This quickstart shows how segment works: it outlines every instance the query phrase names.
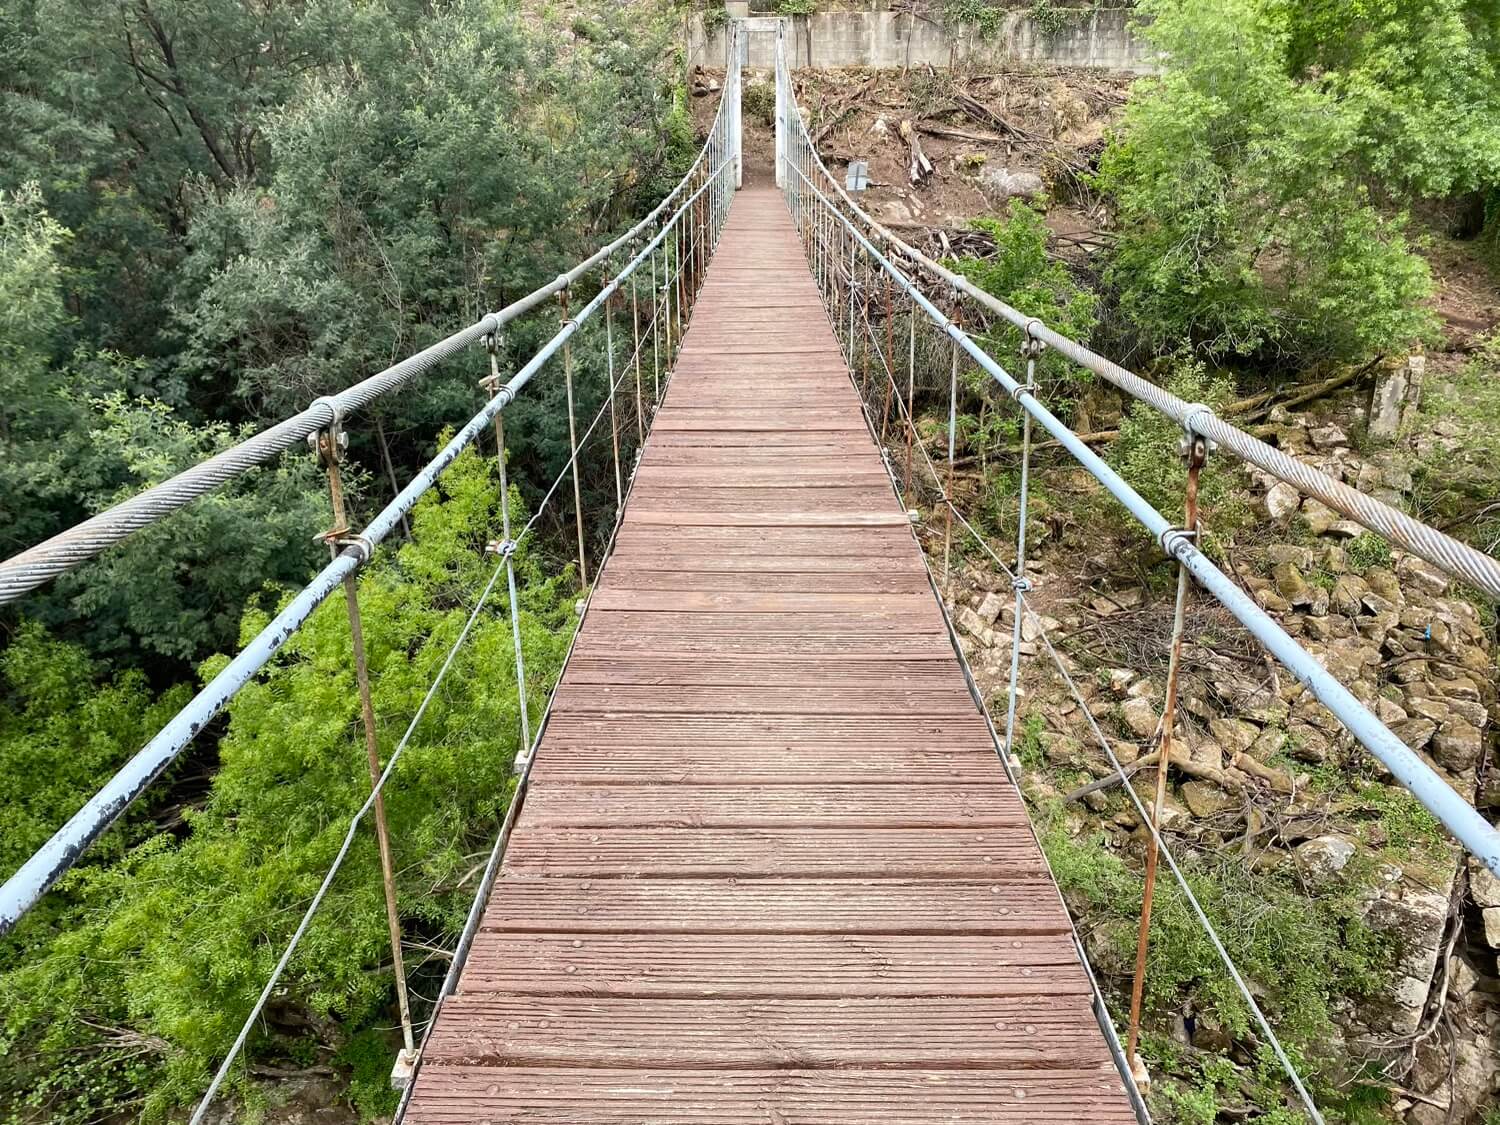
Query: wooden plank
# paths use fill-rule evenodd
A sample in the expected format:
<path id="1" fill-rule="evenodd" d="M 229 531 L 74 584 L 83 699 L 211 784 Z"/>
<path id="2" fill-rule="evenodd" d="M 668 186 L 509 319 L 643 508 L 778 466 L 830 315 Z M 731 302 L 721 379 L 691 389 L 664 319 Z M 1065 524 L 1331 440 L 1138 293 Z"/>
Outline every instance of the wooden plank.
<path id="1" fill-rule="evenodd" d="M 572 877 L 675 878 L 825 878 L 1036 879 L 1047 871 L 1035 844 L 1027 833 L 978 827 L 971 829 L 923 828 L 623 828 L 553 829 L 528 823 L 515 828 L 512 853 L 506 858 L 504 870 L 520 874 L 552 874 Z"/>
<path id="2" fill-rule="evenodd" d="M 713 999 L 718 998 L 1032 997 L 1042 1007 L 1058 996 L 1090 996 L 1070 939 L 1057 936 L 996 937 L 985 935 L 715 935 L 662 933 L 577 935 L 516 934 L 481 931 L 474 941 L 464 975 L 462 992 L 546 996 L 629 996 L 647 998 Z"/>
<path id="3" fill-rule="evenodd" d="M 1026 828 L 1026 815 L 1012 787 L 997 777 L 990 785 L 779 785 L 762 787 L 752 798 L 742 786 L 656 784 L 612 787 L 551 786 L 527 796 L 528 825 L 541 828 L 654 827 L 751 828 Z"/>
<path id="4" fill-rule="evenodd" d="M 552 1068 L 437 1066 L 423 1073 L 405 1120 L 412 1125 L 470 1125 L 485 1121 L 510 1125 L 881 1125 L 1125 1125 L 1134 1122 L 1117 1074 L 1095 1070 L 1081 1073 L 1048 1071 L 826 1069 L 722 1070 L 614 1070 L 571 1067 Z"/>
<path id="5" fill-rule="evenodd" d="M 501 881 L 496 908 L 484 915 L 483 928 L 500 932 L 763 934 L 855 934 L 932 935 L 967 933 L 1005 937 L 1068 934 L 1068 920 L 1057 910 L 1057 894 L 1049 881 L 863 880 L 673 880 L 577 879 L 507 875 Z"/>
<path id="6" fill-rule="evenodd" d="M 1069 996 L 1039 1008 L 1027 997 L 980 998 L 962 1007 L 928 999 L 734 1001 L 533 998 L 483 994 L 453 996 L 444 1026 L 428 1046 L 430 1061 L 491 1066 L 770 1069 L 791 1063 L 812 1069 L 860 1066 L 914 1069 L 975 1066 L 1002 1069 L 1103 1070 L 1110 1063 L 1085 998 Z"/>

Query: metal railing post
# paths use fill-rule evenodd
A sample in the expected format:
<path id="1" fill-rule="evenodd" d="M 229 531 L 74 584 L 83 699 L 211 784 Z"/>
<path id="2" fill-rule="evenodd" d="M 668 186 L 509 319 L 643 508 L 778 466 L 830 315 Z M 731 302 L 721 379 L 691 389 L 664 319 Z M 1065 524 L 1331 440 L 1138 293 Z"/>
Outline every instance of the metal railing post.
<path id="1" fill-rule="evenodd" d="M 653 418 L 656 404 L 660 401 L 660 369 L 659 340 L 661 328 L 661 313 L 663 289 L 658 287 L 657 272 L 657 250 L 664 250 L 665 239 L 649 252 L 651 267 L 651 284 L 653 304 L 651 322 L 653 364 Z"/>
<path id="2" fill-rule="evenodd" d="M 909 318 L 907 412 L 907 456 L 903 498 L 909 496 L 913 481 L 914 445 L 916 438 L 916 420 L 914 408 L 915 332 L 916 316 L 916 305 L 913 301 Z M 894 324 L 894 312 L 892 304 L 887 302 L 887 346 L 888 354 L 893 348 Z M 894 364 L 890 369 L 894 373 Z"/>
<path id="3" fill-rule="evenodd" d="M 1147 839 L 1144 884 L 1135 968 L 1132 984 L 1127 1047 L 1127 1056 L 1140 1084 L 1146 1085 L 1148 1076 L 1137 1055 L 1149 945 L 1149 937 L 1159 850 L 1158 843 L 1172 749 L 1178 681 L 1182 656 L 1186 604 L 1190 582 L 1186 565 L 1179 560 L 1178 576 L 1167 680 L 1162 716 L 1151 818 L 1153 831 Z M 1198 492 L 1199 476 L 1207 455 L 1207 440 L 1189 429 L 1184 436 L 1183 447 L 1188 465 L 1182 534 L 1198 542 Z"/>
<path id="4" fill-rule="evenodd" d="M 953 491 L 956 444 L 956 409 L 959 356 L 959 343 L 956 337 L 952 341 L 950 380 L 950 396 L 947 435 L 947 468 L 945 490 L 945 518 L 943 568 L 945 594 L 951 588 L 950 571 L 953 509 Z M 957 313 L 953 319 L 957 323 Z"/>
<path id="5" fill-rule="evenodd" d="M 370 784 L 375 791 L 372 811 L 377 840 L 385 910 L 391 950 L 403 1046 L 391 1079 L 399 1084 L 415 1064 L 416 1054 L 402 950 L 402 940 L 391 845 L 382 792 L 378 789 L 383 772 L 358 595 L 358 582 L 355 572 L 344 577 L 343 583 Z M 351 540 L 340 468 L 347 445 L 347 436 L 337 415 L 325 430 L 309 435 L 309 443 L 327 472 L 334 527 L 320 537 L 335 558 Z"/>
<path id="6" fill-rule="evenodd" d="M 604 309 L 608 390 L 608 408 L 610 423 L 613 465 L 617 500 L 616 517 L 617 521 L 623 506 L 623 481 L 620 457 L 620 444 L 616 405 L 616 387 L 612 325 L 615 300 L 612 295 L 606 302 Z"/>
<path id="7" fill-rule="evenodd" d="M 496 440 L 496 454 L 499 479 L 502 526 L 502 540 L 489 544 L 487 552 L 502 556 L 506 568 L 522 745 L 513 767 L 514 772 L 521 773 L 529 760 L 531 745 L 523 647 L 519 623 L 519 608 L 513 558 L 516 545 L 512 540 L 509 507 L 508 480 L 502 410 L 495 414 L 493 422 Z M 502 385 L 498 364 L 498 338 L 491 336 L 485 340 L 489 353 L 491 375 L 483 382 L 492 397 L 500 393 Z"/>
<path id="8" fill-rule="evenodd" d="M 1014 611 L 1004 749 L 1007 759 L 1013 761 L 1018 687 L 1020 646 L 1022 640 L 1023 596 L 1031 587 L 1025 575 L 1029 487 L 1029 463 L 1032 444 L 1032 419 L 1029 412 L 1023 410 L 1023 432 L 1021 474 L 1019 490 L 1016 562 L 1013 572 Z M 1035 394 L 1035 361 L 1043 346 L 1028 332 L 1023 343 L 1023 354 L 1026 360 L 1027 382 L 1012 395 L 1018 404 L 1021 396 Z"/>
<path id="9" fill-rule="evenodd" d="M 637 284 L 637 271 L 632 271 L 630 279 L 631 289 L 632 322 L 633 336 L 633 361 L 636 398 L 636 412 L 638 431 L 638 450 L 644 443 L 644 412 L 641 367 L 641 355 L 642 345 Z"/>
<path id="10" fill-rule="evenodd" d="M 563 342 L 563 362 L 568 418 L 572 484 L 575 498 L 575 521 L 576 525 L 580 584 L 586 587 L 589 583 L 585 549 L 584 519 L 581 496 L 581 466 L 578 460 L 571 337 Z M 561 309 L 561 322 L 565 327 L 570 320 L 569 313 L 568 289 L 564 288 L 559 294 Z"/>

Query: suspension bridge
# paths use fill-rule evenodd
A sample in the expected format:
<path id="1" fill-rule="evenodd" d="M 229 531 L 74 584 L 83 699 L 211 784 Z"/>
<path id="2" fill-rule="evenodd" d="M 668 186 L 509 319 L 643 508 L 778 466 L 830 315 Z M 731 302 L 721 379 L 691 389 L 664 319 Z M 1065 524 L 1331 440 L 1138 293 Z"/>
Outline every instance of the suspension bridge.
<path id="1" fill-rule="evenodd" d="M 1098 1023 L 1067 916 L 959 667 L 906 512 L 897 502 L 780 192 L 745 189 L 734 200 L 570 663 L 557 691 L 523 805 L 468 961 L 429 1038 L 406 1121 L 535 1120 L 832 1121 L 1126 1121 L 1134 1118 Z"/>
<path id="2" fill-rule="evenodd" d="M 1160 727 L 1160 761 L 1170 761 L 1184 600 L 1195 586 L 1218 600 L 1485 865 L 1500 872 L 1500 834 L 1197 549 L 1193 483 L 1212 447 L 1243 458 L 1497 598 L 1500 564 L 1271 448 L 972 287 L 871 221 L 822 165 L 804 127 L 778 31 L 776 186 L 740 186 L 740 36 L 732 27 L 724 95 L 707 143 L 685 179 L 640 225 L 548 285 L 420 353 L 0 567 L 0 602 L 11 601 L 243 471 L 310 438 L 329 472 L 336 519 L 329 565 L 0 890 L 0 933 L 36 903 L 335 590 L 345 590 L 372 790 L 192 1118 L 198 1123 L 230 1077 L 361 828 L 379 839 L 404 1044 L 393 1078 L 404 1091 L 398 1118 L 417 1125 L 469 1122 L 1118 1122 L 1147 1120 L 1137 1048 L 1155 872 L 1166 864 L 1310 1121 L 1322 1121 L 1315 1103 L 1157 830 L 1167 771 L 1155 771 L 1155 795 L 1122 785 L 1148 836 L 1144 908 L 1129 1012 L 1108 1010 L 1029 823 L 1011 758 L 1023 619 L 1088 718 L 1102 758 L 1127 777 L 1027 598 L 1025 516 L 1033 427 L 1044 429 L 1159 541 L 1179 570 L 1172 660 Z M 504 480 L 503 412 L 533 378 L 561 367 L 567 385 L 571 458 L 540 507 L 573 490 L 580 572 L 587 575 L 578 461 L 591 440 L 610 434 L 617 494 L 614 528 L 558 686 L 532 730 L 520 630 L 511 611 L 521 710 L 520 779 L 431 1016 L 422 1028 L 409 1005 L 383 795 L 410 737 L 500 580 L 517 605 L 514 553 L 541 513 L 492 544 L 496 567 L 405 733 L 386 753 L 370 705 L 354 575 L 461 451 L 493 430 Z M 344 526 L 338 431 L 348 417 L 477 342 L 490 347 L 490 400 L 359 534 Z M 1190 471 L 1182 525 L 1154 510 L 1039 402 L 1029 368 L 1046 345 L 1181 423 Z M 984 372 L 1012 397 L 1024 420 L 1018 543 L 1005 560 L 952 501 L 954 409 L 960 366 Z M 938 595 L 953 536 L 965 536 L 1011 578 L 1014 605 L 1009 702 L 1003 736 L 992 727 Z M 919 332 L 949 363 L 948 465 L 934 464 L 916 431 L 912 400 Z M 507 380 L 499 372 L 497 340 L 506 324 L 554 297 L 563 300 L 562 328 Z M 608 400 L 584 428 L 575 420 L 573 342 L 583 330 L 604 333 Z M 1023 383 L 962 328 L 964 311 L 1021 328 Z M 633 468 L 620 455 L 621 427 L 648 430 Z M 944 545 L 939 565 L 916 532 Z"/>

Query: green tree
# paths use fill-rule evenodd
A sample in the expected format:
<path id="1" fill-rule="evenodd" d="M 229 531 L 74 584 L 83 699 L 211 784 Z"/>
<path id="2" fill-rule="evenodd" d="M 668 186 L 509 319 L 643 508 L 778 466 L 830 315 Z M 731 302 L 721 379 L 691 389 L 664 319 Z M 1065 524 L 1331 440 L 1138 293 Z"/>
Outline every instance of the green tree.
<path id="1" fill-rule="evenodd" d="M 209 1069 L 223 1055 L 329 864 L 369 787 L 342 598 L 325 603 L 288 643 L 270 670 L 232 701 L 211 794 L 202 810 L 187 812 L 185 838 L 153 837 L 115 864 L 83 868 L 67 885 L 74 905 L 65 925 L 25 924 L 16 937 L 26 951 L 0 979 L 0 1102 L 59 1123 L 95 1119 L 104 1105 L 155 1117 L 203 1089 Z M 509 620 L 503 582 L 480 617 L 411 739 L 385 793 L 406 928 L 426 942 L 452 941 L 472 896 L 474 863 L 491 845 L 510 797 L 519 726 Z M 383 753 L 389 755 L 441 665 L 494 566 L 482 544 L 499 533 L 498 488 L 492 463 L 471 451 L 460 458 L 414 512 L 415 540 L 378 558 L 359 578 L 364 626 Z M 391 981 L 377 853 L 368 832 L 361 837 L 292 967 L 287 987 L 252 1046 L 264 1056 L 325 1057 L 390 1005 Z M 538 707 L 556 678 L 574 626 L 575 577 L 569 570 L 548 579 L 542 559 L 521 552 L 521 620 L 532 705 Z M 266 614 L 252 609 L 243 622 L 246 637 L 265 624 Z"/>
<path id="2" fill-rule="evenodd" d="M 1361 109 L 1326 82 L 1300 81 L 1288 70 L 1292 34 L 1284 7 L 1258 0 L 1152 0 L 1141 7 L 1155 19 L 1146 31 L 1171 65 L 1128 105 L 1122 129 L 1106 153 L 1098 180 L 1117 203 L 1119 239 L 1106 276 L 1118 293 L 1121 318 L 1152 350 L 1167 351 L 1185 336 L 1214 354 L 1283 356 L 1300 364 L 1327 357 L 1355 358 L 1408 345 L 1431 330 L 1432 316 L 1423 304 L 1431 289 L 1426 264 L 1407 246 L 1401 216 L 1385 216 L 1372 205 L 1366 175 L 1370 162 Z"/>
<path id="3" fill-rule="evenodd" d="M 1368 176 L 1394 193 L 1436 197 L 1480 190 L 1500 183 L 1500 4 L 1493 0 L 1281 0 L 1288 33 L 1286 50 L 1289 74 L 1328 92 L 1353 119 L 1352 144 Z"/>
<path id="4" fill-rule="evenodd" d="M 0 878 L 7 877 L 75 811 L 81 803 L 187 700 L 185 684 L 155 698 L 140 671 L 125 671 L 111 677 L 80 647 L 50 638 L 38 623 L 26 623 L 0 656 Z M 94 859 L 116 855 L 133 834 L 114 832 L 97 847 Z"/>

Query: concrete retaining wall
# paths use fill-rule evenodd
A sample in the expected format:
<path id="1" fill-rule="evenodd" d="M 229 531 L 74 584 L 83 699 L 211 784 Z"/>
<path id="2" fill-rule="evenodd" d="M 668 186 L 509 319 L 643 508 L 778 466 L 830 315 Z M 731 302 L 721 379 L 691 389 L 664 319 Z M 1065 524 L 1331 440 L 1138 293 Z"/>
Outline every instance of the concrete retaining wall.
<path id="1" fill-rule="evenodd" d="M 1053 34 L 1037 27 L 1024 10 L 1006 13 L 998 30 L 987 38 L 969 25 L 945 26 L 935 17 L 887 10 L 882 0 L 875 0 L 868 9 L 836 10 L 786 17 L 793 68 L 882 67 L 931 66 L 943 69 L 964 62 L 981 64 L 1017 61 L 1141 73 L 1157 71 L 1149 45 L 1130 29 L 1134 9 L 1079 9 L 1077 16 Z M 722 27 L 705 36 L 701 12 L 687 18 L 688 62 L 718 69 L 725 64 L 725 34 Z M 753 68 L 773 67 L 776 16 L 749 17 L 746 65 Z M 732 0 L 726 6 L 733 17 L 749 16 L 749 4 Z"/>

